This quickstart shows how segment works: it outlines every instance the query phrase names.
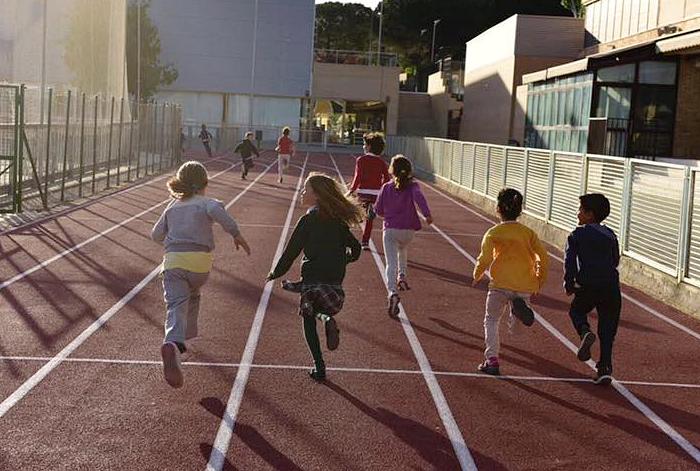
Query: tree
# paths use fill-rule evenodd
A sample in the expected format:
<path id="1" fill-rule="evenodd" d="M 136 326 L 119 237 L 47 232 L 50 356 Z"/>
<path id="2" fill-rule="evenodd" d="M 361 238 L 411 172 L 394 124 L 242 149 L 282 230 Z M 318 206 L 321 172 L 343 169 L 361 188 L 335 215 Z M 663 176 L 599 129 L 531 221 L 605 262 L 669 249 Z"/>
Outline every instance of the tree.
<path id="1" fill-rule="evenodd" d="M 369 48 L 370 35 L 372 30 L 373 14 L 372 10 L 360 4 L 346 4 L 338 2 L 328 2 L 316 6 L 316 19 L 315 32 L 316 36 L 315 47 L 322 49 L 340 49 L 358 51 L 365 51 Z"/>
<path id="2" fill-rule="evenodd" d="M 585 13 L 585 7 L 582 2 L 582 0 L 562 0 L 561 5 L 571 11 L 574 17 L 579 18 L 583 18 Z"/>
<path id="3" fill-rule="evenodd" d="M 152 97 L 161 86 L 168 85 L 174 82 L 178 76 L 178 72 L 173 64 L 162 64 L 160 60 L 161 47 L 158 28 L 153 24 L 149 15 L 150 0 L 130 0 L 127 9 L 127 73 L 129 94 L 137 96 L 138 79 L 137 75 L 138 71 L 138 14 L 139 2 L 141 6 L 141 99 L 146 100 Z"/>

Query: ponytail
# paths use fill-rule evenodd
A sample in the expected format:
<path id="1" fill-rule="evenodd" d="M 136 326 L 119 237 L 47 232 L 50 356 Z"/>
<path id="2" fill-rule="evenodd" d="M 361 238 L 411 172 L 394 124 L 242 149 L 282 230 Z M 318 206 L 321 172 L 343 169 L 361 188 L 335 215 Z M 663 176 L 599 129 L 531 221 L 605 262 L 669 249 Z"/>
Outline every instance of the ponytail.
<path id="1" fill-rule="evenodd" d="M 413 180 L 411 161 L 402 154 L 397 154 L 392 158 L 389 171 L 392 174 L 395 187 L 398 191 L 402 191 L 408 187 Z"/>

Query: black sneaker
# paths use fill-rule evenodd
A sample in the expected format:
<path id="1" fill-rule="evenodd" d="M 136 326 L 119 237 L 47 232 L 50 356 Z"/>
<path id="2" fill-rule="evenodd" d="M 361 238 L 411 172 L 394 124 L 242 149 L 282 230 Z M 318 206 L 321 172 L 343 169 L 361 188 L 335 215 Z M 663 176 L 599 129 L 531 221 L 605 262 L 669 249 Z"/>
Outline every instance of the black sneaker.
<path id="1" fill-rule="evenodd" d="M 337 349 L 339 345 L 339 330 L 336 321 L 332 317 L 324 323 L 326 336 L 327 348 L 332 351 Z"/>
<path id="2" fill-rule="evenodd" d="M 400 298 L 398 294 L 394 293 L 389 297 L 388 304 L 388 313 L 390 317 L 394 318 L 398 317 L 400 310 L 399 308 Z"/>
<path id="3" fill-rule="evenodd" d="M 581 339 L 581 343 L 579 348 L 577 352 L 577 358 L 581 361 L 588 361 L 591 357 L 591 352 L 590 350 L 596 339 L 596 335 L 591 331 L 587 331 L 582 335 Z"/>
<path id="4" fill-rule="evenodd" d="M 294 282 L 289 280 L 286 280 L 282 281 L 281 286 L 284 290 L 296 293 L 301 293 L 302 291 L 302 284 L 304 284 L 300 281 Z"/>
<path id="5" fill-rule="evenodd" d="M 405 278 L 405 276 L 400 275 L 398 278 L 397 282 L 397 286 L 400 292 L 401 291 L 407 291 L 411 289 L 407 282 Z"/>
<path id="6" fill-rule="evenodd" d="M 325 367 L 320 368 L 316 367 L 311 370 L 310 369 L 309 375 L 313 380 L 318 381 L 324 381 L 326 378 L 326 374 Z"/>
<path id="7" fill-rule="evenodd" d="M 518 297 L 511 301 L 511 309 L 514 316 L 518 319 L 525 325 L 529 327 L 533 325 L 534 321 L 534 313 L 532 309 L 527 304 L 524 299 Z"/>
<path id="8" fill-rule="evenodd" d="M 597 365 L 597 374 L 594 380 L 594 384 L 600 385 L 604 385 L 606 386 L 611 384 L 612 380 L 612 367 L 605 365 Z"/>
<path id="9" fill-rule="evenodd" d="M 364 242 L 361 244 L 362 250 L 369 251 L 370 249 L 369 243 L 368 242 Z"/>
<path id="10" fill-rule="evenodd" d="M 481 372 L 489 375 L 498 376 L 500 375 L 500 370 L 499 365 L 495 365 L 491 364 L 487 359 L 484 362 L 477 366 L 477 370 Z"/>

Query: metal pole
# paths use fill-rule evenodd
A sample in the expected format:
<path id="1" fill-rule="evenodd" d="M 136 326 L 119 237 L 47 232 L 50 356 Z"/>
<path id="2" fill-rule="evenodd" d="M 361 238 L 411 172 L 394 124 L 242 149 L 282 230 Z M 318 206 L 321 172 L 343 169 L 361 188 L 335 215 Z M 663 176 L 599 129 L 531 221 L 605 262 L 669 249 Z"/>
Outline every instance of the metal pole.
<path id="1" fill-rule="evenodd" d="M 131 181 L 131 166 L 133 147 L 132 148 L 133 143 L 134 123 L 134 111 L 132 108 L 130 115 L 130 122 L 129 139 L 127 167 L 127 181 Z"/>
<path id="2" fill-rule="evenodd" d="M 40 113 L 40 124 L 44 125 L 44 105 L 45 99 L 46 77 L 46 58 L 47 36 L 47 4 L 48 0 L 43 0 L 43 7 L 42 30 L 42 49 L 41 68 Z"/>
<path id="3" fill-rule="evenodd" d="M 140 169 L 141 154 L 142 140 L 142 124 L 143 116 L 141 112 L 141 105 L 138 101 L 135 106 L 138 110 L 138 119 L 137 123 L 138 129 L 137 144 L 136 155 L 137 153 L 136 162 L 136 179 L 139 179 Z"/>
<path id="4" fill-rule="evenodd" d="M 50 151 L 51 131 L 52 109 L 52 103 L 53 89 L 49 88 L 48 102 L 47 129 L 46 154 L 45 169 L 44 192 L 48 201 L 48 187 L 49 173 Z"/>
<path id="5" fill-rule="evenodd" d="M 141 99 L 141 7 L 141 0 L 137 0 L 137 94 L 137 103 L 140 103 Z"/>
<path id="6" fill-rule="evenodd" d="M 83 92 L 81 102 L 81 117 L 80 140 L 79 163 L 79 175 L 78 179 L 79 187 L 79 197 L 83 197 L 83 188 L 82 184 L 84 169 L 84 141 L 85 119 L 85 114 L 86 96 Z"/>
<path id="7" fill-rule="evenodd" d="M 68 89 L 67 101 L 66 118 L 65 129 L 64 150 L 64 154 L 62 172 L 61 188 L 60 201 L 64 202 L 65 190 L 65 182 L 67 162 L 68 142 L 69 134 L 71 101 L 72 91 Z"/>
<path id="8" fill-rule="evenodd" d="M 441 19 L 437 19 L 433 21 L 433 33 L 432 37 L 431 56 L 431 63 L 434 63 L 434 51 L 435 47 L 436 29 L 438 23 L 440 23 Z"/>
<path id="9" fill-rule="evenodd" d="M 98 130 L 97 123 L 98 115 L 99 97 L 97 94 L 95 97 L 94 115 L 93 138 L 93 150 L 92 173 L 92 178 L 91 189 L 93 195 L 96 190 L 96 178 L 97 156 L 97 148 Z"/>
<path id="10" fill-rule="evenodd" d="M 256 60 L 257 40 L 258 18 L 258 0 L 255 0 L 254 7 L 253 37 L 252 55 L 251 74 L 251 79 L 249 105 L 249 126 L 253 126 L 253 103 L 255 88 L 254 89 L 255 81 L 255 70 Z"/>
<path id="11" fill-rule="evenodd" d="M 161 130 L 160 152 L 159 161 L 159 173 L 162 172 L 162 165 L 164 152 L 165 136 L 165 131 L 166 109 L 166 104 L 163 104 L 162 109 Z"/>
<path id="12" fill-rule="evenodd" d="M 120 111 L 119 126 L 118 139 L 117 162 L 117 173 L 116 177 L 117 179 L 116 183 L 118 187 L 120 184 L 120 179 L 121 157 L 122 146 L 123 128 L 124 100 L 123 96 L 120 101 Z"/>
<path id="13" fill-rule="evenodd" d="M 379 16 L 380 14 L 379 23 L 378 48 L 377 49 L 377 65 L 381 67 L 381 51 L 382 35 L 383 21 L 383 17 L 384 1 L 380 1 L 380 11 Z"/>
<path id="14" fill-rule="evenodd" d="M 151 125 L 152 125 L 151 144 L 151 151 L 152 156 L 151 163 L 151 173 L 155 173 L 155 161 L 157 149 L 158 125 L 158 107 L 156 103 L 153 103 L 153 117 Z"/>
<path id="15" fill-rule="evenodd" d="M 115 97 L 112 95 L 111 102 L 110 122 L 109 131 L 108 149 L 107 164 L 106 189 L 110 187 L 111 157 L 112 155 L 113 133 L 114 112 L 115 102 Z"/>
<path id="16" fill-rule="evenodd" d="M 15 137 L 16 171 L 16 211 L 20 214 L 22 211 L 22 198 L 23 174 L 23 150 L 24 148 L 22 138 L 25 137 L 24 124 L 25 118 L 24 114 L 25 96 L 25 86 L 22 84 L 19 91 L 19 102 L 15 104 L 19 106 L 19 123 L 16 122 L 15 131 Z"/>

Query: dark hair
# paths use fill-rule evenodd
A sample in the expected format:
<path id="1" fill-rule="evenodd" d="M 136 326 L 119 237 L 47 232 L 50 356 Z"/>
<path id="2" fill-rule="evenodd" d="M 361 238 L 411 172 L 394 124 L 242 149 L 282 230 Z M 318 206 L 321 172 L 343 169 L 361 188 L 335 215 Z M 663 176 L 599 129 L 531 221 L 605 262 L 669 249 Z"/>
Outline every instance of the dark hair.
<path id="1" fill-rule="evenodd" d="M 500 215 L 506 220 L 516 220 L 520 215 L 522 211 L 523 200 L 523 196 L 518 190 L 510 188 L 505 188 L 500 191 L 497 197 L 497 208 Z"/>
<path id="2" fill-rule="evenodd" d="M 395 188 L 400 191 L 404 190 L 413 180 L 411 161 L 402 154 L 397 154 L 392 159 L 390 164 L 389 171 L 393 177 Z"/>
<path id="3" fill-rule="evenodd" d="M 384 150 L 385 146 L 385 142 L 383 136 L 379 133 L 368 133 L 363 136 L 364 142 L 369 148 L 369 152 L 376 155 L 381 155 Z"/>
<path id="4" fill-rule="evenodd" d="M 190 198 L 198 191 L 206 187 L 208 183 L 208 177 L 206 169 L 200 162 L 194 161 L 189 161 L 182 164 L 175 175 L 167 182 L 167 186 L 172 197 L 180 200 Z"/>
<path id="5" fill-rule="evenodd" d="M 288 136 L 289 135 L 291 131 L 289 127 L 284 127 L 282 131 L 282 133 L 284 136 Z"/>
<path id="6" fill-rule="evenodd" d="M 591 194 L 586 194 L 579 197 L 580 205 L 583 210 L 592 212 L 597 223 L 599 223 L 606 219 L 610 213 L 610 202 L 603 194 L 597 193 L 593 193 Z"/>

